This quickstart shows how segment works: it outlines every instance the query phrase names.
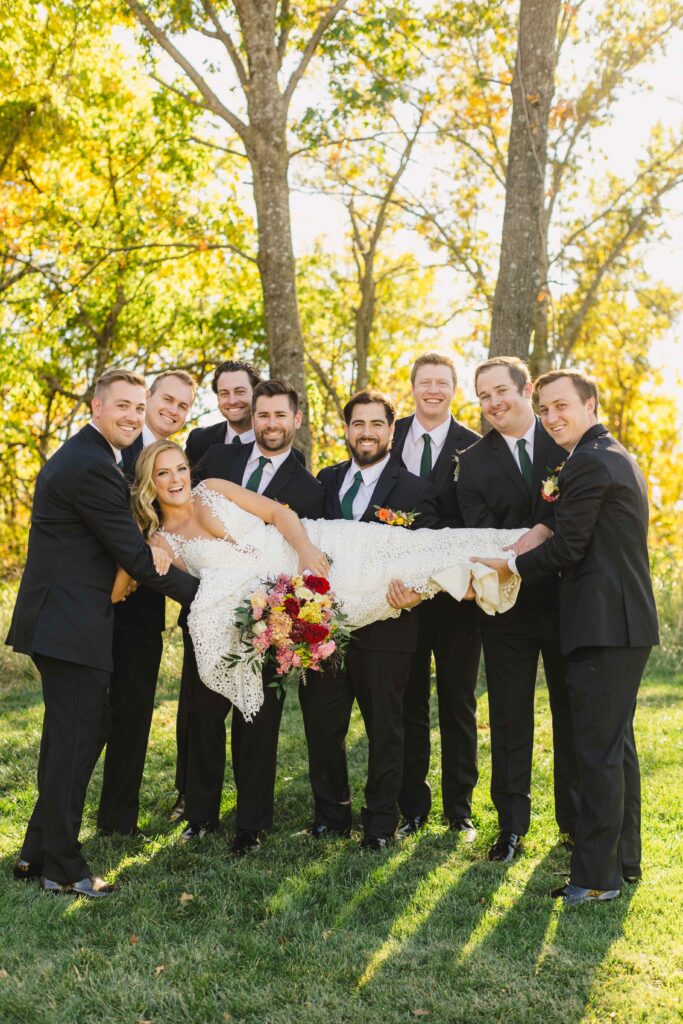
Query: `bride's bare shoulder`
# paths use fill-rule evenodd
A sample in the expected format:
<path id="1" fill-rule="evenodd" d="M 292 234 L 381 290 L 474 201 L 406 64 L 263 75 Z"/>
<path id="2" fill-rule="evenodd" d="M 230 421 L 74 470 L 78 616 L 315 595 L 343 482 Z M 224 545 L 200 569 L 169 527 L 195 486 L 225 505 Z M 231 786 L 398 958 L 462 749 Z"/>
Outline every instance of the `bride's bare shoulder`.
<path id="1" fill-rule="evenodd" d="M 202 482 L 201 486 L 209 490 L 228 498 L 233 498 L 236 491 L 240 489 L 235 483 L 218 478 L 208 478 Z"/>

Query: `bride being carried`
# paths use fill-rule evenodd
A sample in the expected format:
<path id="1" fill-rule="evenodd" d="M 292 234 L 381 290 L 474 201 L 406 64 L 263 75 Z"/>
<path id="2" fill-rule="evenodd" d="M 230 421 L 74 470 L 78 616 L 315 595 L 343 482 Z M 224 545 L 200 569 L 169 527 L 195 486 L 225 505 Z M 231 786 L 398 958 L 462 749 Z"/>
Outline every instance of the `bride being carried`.
<path id="1" fill-rule="evenodd" d="M 208 478 L 192 490 L 188 462 L 182 449 L 172 441 L 161 441 L 146 447 L 137 460 L 132 510 L 141 529 L 156 549 L 166 552 L 168 560 L 201 580 L 188 620 L 201 678 L 207 687 L 227 697 L 249 720 L 263 703 L 262 682 L 246 661 L 235 664 L 232 656 L 241 650 L 241 636 L 234 617 L 238 606 L 266 581 L 283 574 L 308 572 L 327 577 L 352 629 L 401 614 L 388 600 L 388 589 L 396 579 L 426 600 L 445 590 L 457 600 L 472 596 L 489 615 L 506 611 L 515 603 L 520 579 L 515 576 L 504 588 L 499 586 L 497 574 L 483 565 L 470 563 L 471 556 L 501 557 L 504 548 L 515 541 L 525 530 L 449 529 L 413 531 L 400 527 L 388 530 L 380 524 L 341 520 L 301 520 L 290 508 L 228 481 Z M 119 569 L 111 600 L 122 600 L 131 579 Z"/>

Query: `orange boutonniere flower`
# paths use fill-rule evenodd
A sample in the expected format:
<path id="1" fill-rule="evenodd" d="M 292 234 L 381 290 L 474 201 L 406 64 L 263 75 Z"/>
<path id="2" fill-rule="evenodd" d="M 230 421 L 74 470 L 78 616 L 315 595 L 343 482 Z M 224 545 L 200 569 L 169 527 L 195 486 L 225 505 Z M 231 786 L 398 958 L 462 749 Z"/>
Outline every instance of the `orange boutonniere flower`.
<path id="1" fill-rule="evenodd" d="M 555 502 L 560 497 L 560 491 L 558 481 L 558 477 L 565 463 L 564 462 L 553 470 L 549 470 L 549 475 L 542 483 L 541 492 L 541 496 L 544 501 L 551 503 Z"/>
<path id="2" fill-rule="evenodd" d="M 375 506 L 376 510 L 375 517 L 381 522 L 391 526 L 411 527 L 419 513 L 412 511 L 406 512 L 398 510 L 394 510 L 385 507 Z"/>

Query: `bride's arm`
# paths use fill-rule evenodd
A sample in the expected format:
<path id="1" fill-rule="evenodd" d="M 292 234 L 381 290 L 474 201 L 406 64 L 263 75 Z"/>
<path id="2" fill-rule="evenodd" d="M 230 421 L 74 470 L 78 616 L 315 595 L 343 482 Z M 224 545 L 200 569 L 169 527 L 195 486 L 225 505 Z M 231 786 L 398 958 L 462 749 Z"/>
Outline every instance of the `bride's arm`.
<path id="1" fill-rule="evenodd" d="M 204 481 L 205 486 L 223 495 L 243 509 L 277 528 L 284 538 L 295 550 L 299 559 L 299 571 L 308 570 L 322 576 L 329 575 L 329 564 L 323 552 L 312 544 L 304 527 L 296 513 L 290 508 L 278 502 L 228 481 L 212 478 Z"/>

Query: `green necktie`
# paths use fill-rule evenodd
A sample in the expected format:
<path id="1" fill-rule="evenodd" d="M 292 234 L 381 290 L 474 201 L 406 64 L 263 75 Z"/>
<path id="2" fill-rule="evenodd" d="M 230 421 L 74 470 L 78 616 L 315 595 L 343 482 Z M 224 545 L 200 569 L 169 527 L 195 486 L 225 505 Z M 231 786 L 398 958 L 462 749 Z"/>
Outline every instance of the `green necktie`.
<path id="1" fill-rule="evenodd" d="M 425 477 L 429 475 L 432 469 L 431 436 L 427 433 L 422 434 L 423 444 L 423 450 L 421 458 L 419 477 Z"/>
<path id="2" fill-rule="evenodd" d="M 359 470 L 353 478 L 353 482 L 342 498 L 341 503 L 342 518 L 349 520 L 353 520 L 353 504 L 362 483 L 362 474 Z"/>
<path id="3" fill-rule="evenodd" d="M 520 439 L 516 442 L 519 456 L 520 469 L 530 491 L 532 490 L 533 482 L 533 468 L 532 463 L 526 448 L 527 443 L 525 439 Z"/>
<path id="4" fill-rule="evenodd" d="M 236 445 L 241 445 L 241 440 L 240 435 L 237 434 L 236 433 L 231 442 L 231 444 Z"/>
<path id="5" fill-rule="evenodd" d="M 259 456 L 259 463 L 257 468 L 253 471 L 246 484 L 246 489 L 247 489 L 253 492 L 258 492 L 259 486 L 262 478 L 265 465 L 271 463 L 271 459 L 264 456 Z"/>

